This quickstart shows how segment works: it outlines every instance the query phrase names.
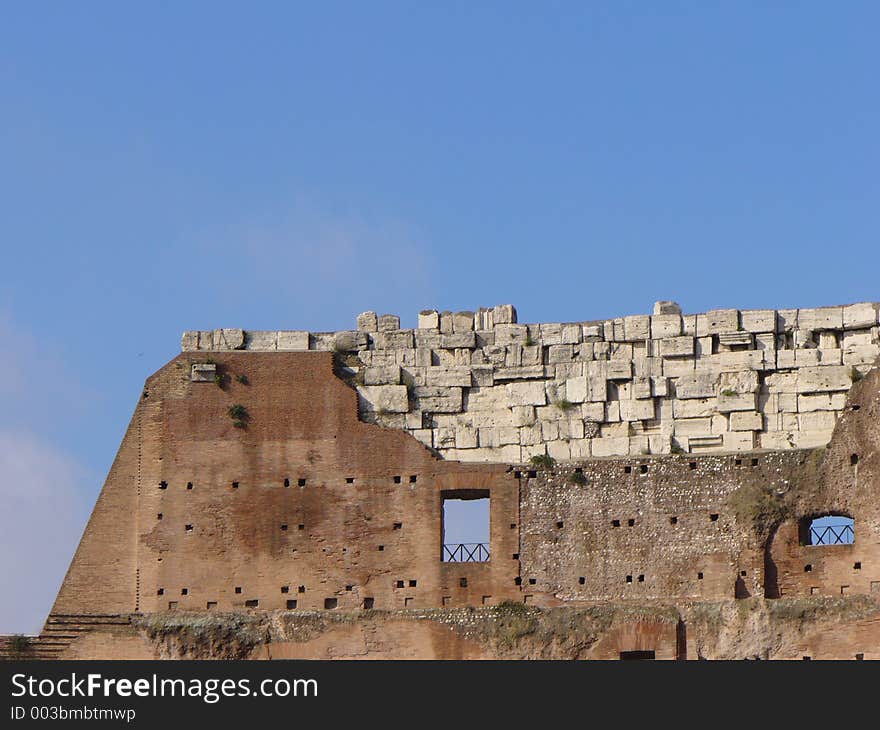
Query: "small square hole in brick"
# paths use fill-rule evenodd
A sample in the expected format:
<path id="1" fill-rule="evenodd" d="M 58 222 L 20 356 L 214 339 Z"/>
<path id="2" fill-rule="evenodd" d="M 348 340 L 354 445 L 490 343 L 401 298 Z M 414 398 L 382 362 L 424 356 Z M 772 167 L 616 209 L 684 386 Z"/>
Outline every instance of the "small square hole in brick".
<path id="1" fill-rule="evenodd" d="M 192 532 L 193 530 L 193 525 L 191 524 L 186 524 L 185 526 L 185 530 L 188 532 Z"/>
<path id="2" fill-rule="evenodd" d="M 394 522 L 393 524 L 393 528 L 394 530 L 398 530 L 402 529 L 402 523 L 400 522 Z"/>
<path id="3" fill-rule="evenodd" d="M 580 578 L 579 576 L 578 583 L 581 585 L 585 585 L 586 580 L 584 576 L 581 576 Z"/>
<path id="4" fill-rule="evenodd" d="M 249 608 L 257 608 L 259 605 L 259 600 L 257 599 L 247 599 L 245 602 L 245 606 Z"/>
<path id="5" fill-rule="evenodd" d="M 286 586 L 281 586 L 280 590 L 282 594 L 288 594 L 290 589 L 288 585 L 284 585 Z"/>
<path id="6" fill-rule="evenodd" d="M 804 567 L 804 572 L 812 572 L 812 565 L 810 564 L 806 564 Z"/>
<path id="7" fill-rule="evenodd" d="M 287 531 L 288 529 L 288 525 L 286 524 L 282 524 L 281 523 L 280 528 L 283 531 Z"/>
<path id="8" fill-rule="evenodd" d="M 353 589 L 353 585 L 350 584 L 345 586 L 345 590 L 349 592 L 351 592 Z"/>
<path id="9" fill-rule="evenodd" d="M 302 487 L 306 486 L 307 480 L 304 478 L 299 478 L 298 481 L 298 486 Z"/>
<path id="10" fill-rule="evenodd" d="M 627 575 L 625 579 L 625 582 L 628 583 L 632 583 L 633 581 L 633 576 L 631 575 Z"/>
<path id="11" fill-rule="evenodd" d="M 637 581 L 640 582 L 644 582 L 644 576 L 645 575 L 641 574 L 637 576 Z"/>
<path id="12" fill-rule="evenodd" d="M 516 529 L 516 523 L 510 523 L 510 529 Z"/>
<path id="13" fill-rule="evenodd" d="M 519 560 L 520 555 L 518 554 L 520 553 L 513 553 L 512 555 L 512 559 L 515 560 Z"/>
<path id="14" fill-rule="evenodd" d="M 629 474 L 632 472 L 632 467 L 628 465 L 626 466 L 624 466 L 624 473 Z"/>
<path id="15" fill-rule="evenodd" d="M 162 520 L 163 518 L 163 513 L 158 513 L 157 516 L 157 520 Z"/>
<path id="16" fill-rule="evenodd" d="M 167 489 L 167 482 L 165 481 L 160 481 L 159 485 L 159 489 Z"/>
<path id="17" fill-rule="evenodd" d="M 697 468 L 697 464 L 695 461 L 691 461 L 690 463 L 689 461 L 689 468 L 692 470 L 696 470 Z"/>
<path id="18" fill-rule="evenodd" d="M 353 477 L 347 477 L 345 480 L 346 484 L 352 484 L 355 482 L 355 478 Z"/>
<path id="19" fill-rule="evenodd" d="M 861 562 L 860 561 L 854 563 L 853 568 L 855 570 L 860 570 L 862 566 Z"/>
<path id="20" fill-rule="evenodd" d="M 514 578 L 514 584 L 517 586 L 521 586 L 522 584 L 522 578 L 518 576 Z"/>
<path id="21" fill-rule="evenodd" d="M 334 597 L 325 598 L 324 602 L 324 606 L 325 610 L 329 610 L 336 609 L 338 604 L 338 599 Z"/>
<path id="22" fill-rule="evenodd" d="M 536 583 L 536 578 L 529 578 L 528 581 L 529 585 L 535 585 Z"/>
<path id="23" fill-rule="evenodd" d="M 397 580 L 396 583 L 396 588 L 401 588 L 405 587 L 405 581 L 403 580 Z"/>
<path id="24" fill-rule="evenodd" d="M 185 588 L 185 587 L 181 589 L 181 595 L 188 595 L 188 588 Z"/>
<path id="25" fill-rule="evenodd" d="M 529 470 L 527 473 L 529 478 L 536 478 L 537 474 L 537 471 L 535 470 Z"/>
<path id="26" fill-rule="evenodd" d="M 302 524 L 298 524 L 298 530 L 303 530 L 305 529 L 305 525 L 301 523 Z"/>
<path id="27" fill-rule="evenodd" d="M 242 592 L 242 588 L 241 586 L 238 586 L 234 587 L 234 593 L 237 594 L 241 594 Z"/>
<path id="28" fill-rule="evenodd" d="M 289 611 L 290 610 L 296 609 L 298 604 L 297 599 L 288 599 L 286 602 L 286 607 Z"/>
<path id="29" fill-rule="evenodd" d="M 620 527 L 620 520 L 618 519 L 613 519 L 611 525 L 612 523 L 612 527 L 616 527 L 614 528 Z"/>
<path id="30" fill-rule="evenodd" d="M 758 458 L 752 458 L 751 461 L 751 466 L 757 466 L 759 462 Z"/>
<path id="31" fill-rule="evenodd" d="M 410 579 L 408 582 L 409 587 L 417 587 L 417 580 L 413 579 Z"/>
<path id="32" fill-rule="evenodd" d="M 239 487 L 239 482 L 237 481 L 233 481 L 231 484 L 232 488 L 234 489 L 238 489 Z"/>
<path id="33" fill-rule="evenodd" d="M 564 526 L 564 522 L 562 521 L 557 521 L 556 524 L 557 529 L 562 529 Z"/>
<path id="34" fill-rule="evenodd" d="M 864 660 L 864 653 L 856 653 L 855 656 L 855 660 L 861 661 Z"/>
<path id="35" fill-rule="evenodd" d="M 365 597 L 363 601 L 363 608 L 367 610 L 373 609 L 374 605 L 374 597 Z"/>
<path id="36" fill-rule="evenodd" d="M 462 577 L 459 581 L 459 586 L 465 589 L 468 585 L 468 580 L 466 577 Z"/>
<path id="37" fill-rule="evenodd" d="M 704 576 L 703 572 L 698 572 L 697 577 L 698 580 L 703 580 Z"/>
<path id="38" fill-rule="evenodd" d="M 290 480 L 289 478 L 285 478 L 283 481 L 283 486 L 286 487 L 290 487 Z"/>
<path id="39" fill-rule="evenodd" d="M 719 514 L 717 513 L 713 513 L 711 514 L 710 515 L 710 521 L 717 521 L 719 518 Z"/>
<path id="40" fill-rule="evenodd" d="M 850 457 L 850 464 L 854 466 L 858 464 L 859 458 L 858 454 L 853 453 Z"/>
<path id="41" fill-rule="evenodd" d="M 298 587 L 298 593 L 305 593 L 306 591 L 306 587 L 305 585 L 301 585 L 299 586 Z"/>
<path id="42" fill-rule="evenodd" d="M 629 527 L 633 527 L 635 524 L 635 519 L 631 518 L 627 520 L 627 523 Z"/>
<path id="43" fill-rule="evenodd" d="M 410 483 L 416 483 L 417 481 L 417 475 L 410 475 L 409 480 Z"/>
<path id="44" fill-rule="evenodd" d="M 747 571 L 745 570 L 741 570 L 740 573 L 741 577 L 746 577 L 747 575 Z"/>
<path id="45" fill-rule="evenodd" d="M 186 488 L 188 489 L 186 490 L 192 490 L 193 488 L 193 483 L 191 482 L 187 482 Z"/>
<path id="46" fill-rule="evenodd" d="M 676 525 L 678 521 L 678 520 L 677 516 L 671 516 L 669 521 L 671 525 Z"/>
<path id="47" fill-rule="evenodd" d="M 207 601 L 206 604 L 206 609 L 209 610 L 215 609 L 217 606 L 217 602 L 215 601 Z"/>
<path id="48" fill-rule="evenodd" d="M 169 601 L 168 606 L 169 610 L 173 610 L 177 608 L 178 606 L 178 602 L 176 601 Z"/>
<path id="49" fill-rule="evenodd" d="M 574 470 L 574 472 L 578 474 L 582 474 L 583 472 L 583 468 L 581 467 L 576 467 Z"/>
<path id="50" fill-rule="evenodd" d="M 405 597 L 404 600 L 404 606 L 407 607 L 411 606 L 413 602 L 413 597 Z"/>
<path id="51" fill-rule="evenodd" d="M 402 480 L 402 478 L 400 475 L 397 475 L 393 476 L 393 482 L 396 484 L 400 484 Z"/>
<path id="52" fill-rule="evenodd" d="M 379 545 L 378 547 L 378 551 L 384 551 L 384 545 Z"/>
<path id="53" fill-rule="evenodd" d="M 741 466 L 742 464 L 742 460 L 741 458 L 737 458 L 734 460 L 734 464 L 737 466 Z"/>
<path id="54" fill-rule="evenodd" d="M 514 471 L 514 477 L 518 479 L 521 478 L 521 471 Z"/>
<path id="55" fill-rule="evenodd" d="M 640 465 L 640 473 L 643 474 L 647 474 L 649 470 L 649 466 L 647 464 L 644 464 Z"/>
<path id="56" fill-rule="evenodd" d="M 164 588 L 158 588 L 157 591 L 157 595 L 164 595 Z"/>

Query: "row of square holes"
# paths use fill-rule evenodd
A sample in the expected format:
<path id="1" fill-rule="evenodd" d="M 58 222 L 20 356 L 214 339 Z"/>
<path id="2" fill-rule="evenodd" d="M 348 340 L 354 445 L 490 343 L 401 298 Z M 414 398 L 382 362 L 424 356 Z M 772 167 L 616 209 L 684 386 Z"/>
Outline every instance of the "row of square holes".
<path id="1" fill-rule="evenodd" d="M 393 522 L 393 530 L 401 530 L 403 526 L 403 522 Z M 194 527 L 192 524 L 185 524 L 185 532 L 192 532 Z M 279 525 L 281 531 L 287 531 L 289 526 L 286 522 Z M 164 513 L 157 513 L 157 519 L 161 521 L 164 517 Z M 301 531 L 305 529 L 305 524 L 298 524 L 297 529 Z M 384 546 L 379 546 L 378 550 L 384 550 Z"/>
<path id="2" fill-rule="evenodd" d="M 861 561 L 856 561 L 853 565 L 853 570 L 861 570 L 862 566 Z M 812 564 L 806 564 L 804 567 L 804 572 L 812 572 L 813 567 Z"/>
<path id="3" fill-rule="evenodd" d="M 303 487 L 307 485 L 307 479 L 300 477 L 297 481 L 298 486 Z M 396 475 L 392 477 L 393 483 L 398 484 L 402 483 L 402 476 Z M 163 480 L 159 482 L 159 489 L 165 490 L 168 486 L 167 481 Z M 417 482 L 418 475 L 409 475 L 409 483 L 413 484 Z M 345 477 L 345 484 L 351 484 L 355 483 L 355 477 Z M 283 487 L 291 487 L 291 480 L 286 477 L 283 481 Z M 232 488 L 237 489 L 240 485 L 240 481 L 231 481 Z M 187 482 L 186 489 L 193 490 L 193 482 Z"/>
<path id="4" fill-rule="evenodd" d="M 649 464 L 641 464 L 639 467 L 639 473 L 643 475 L 649 472 Z M 626 465 L 622 468 L 625 474 L 631 474 L 633 469 L 632 465 Z M 530 470 L 526 472 L 528 478 L 534 478 L 538 475 L 536 470 Z M 697 461 L 689 461 L 689 469 L 696 470 L 698 466 Z M 756 458 L 751 458 L 750 463 L 753 467 L 758 465 L 760 459 Z M 522 478 L 522 471 L 514 471 L 514 478 Z M 736 466 L 742 465 L 743 460 L 737 457 L 734 461 Z M 582 474 L 584 470 L 579 467 L 574 469 L 574 473 Z"/>

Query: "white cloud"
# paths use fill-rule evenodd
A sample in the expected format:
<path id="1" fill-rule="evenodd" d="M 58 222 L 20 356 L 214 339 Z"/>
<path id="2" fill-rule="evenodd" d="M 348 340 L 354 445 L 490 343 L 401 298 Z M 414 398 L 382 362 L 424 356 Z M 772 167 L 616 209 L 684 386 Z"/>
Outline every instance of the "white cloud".
<path id="1" fill-rule="evenodd" d="M 46 441 L 31 433 L 14 432 L 0 429 L 0 498 L 4 502 L 0 514 L 0 580 L 0 633 L 34 633 L 39 630 L 51 606 L 84 527 L 91 505 L 80 485 L 89 477 L 77 462 Z"/>

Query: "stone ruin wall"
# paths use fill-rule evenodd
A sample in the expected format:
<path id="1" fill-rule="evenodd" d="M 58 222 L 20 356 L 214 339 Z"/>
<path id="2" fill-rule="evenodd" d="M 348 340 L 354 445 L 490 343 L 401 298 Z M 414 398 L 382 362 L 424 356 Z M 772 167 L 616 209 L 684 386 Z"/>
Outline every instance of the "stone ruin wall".
<path id="1" fill-rule="evenodd" d="M 357 330 L 336 332 L 215 330 L 183 333 L 183 352 L 238 350 L 267 351 L 323 350 L 336 352 L 342 375 L 358 390 L 362 420 L 407 431 L 448 460 L 519 463 L 544 453 L 558 460 L 650 454 L 731 452 L 804 448 L 827 445 L 851 385 L 870 369 L 880 353 L 879 304 L 866 303 L 810 309 L 760 310 L 719 310 L 684 316 L 675 302 L 656 302 L 653 315 L 636 315 L 601 321 L 520 325 L 513 305 L 468 312 L 421 311 L 416 329 L 401 329 L 399 317 L 366 312 L 357 317 Z"/>

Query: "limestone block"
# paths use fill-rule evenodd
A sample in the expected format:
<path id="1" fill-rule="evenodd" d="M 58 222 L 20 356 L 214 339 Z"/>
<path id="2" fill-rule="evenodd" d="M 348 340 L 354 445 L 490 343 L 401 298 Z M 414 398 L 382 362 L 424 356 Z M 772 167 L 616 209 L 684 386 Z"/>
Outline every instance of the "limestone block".
<path id="1" fill-rule="evenodd" d="M 546 444 L 548 455 L 557 460 L 567 460 L 571 458 L 570 448 L 568 442 L 559 440 L 561 441 L 551 441 Z"/>
<path id="2" fill-rule="evenodd" d="M 739 331 L 738 332 L 724 333 L 717 335 L 719 345 L 722 349 L 731 350 L 737 348 L 754 349 L 753 335 L 749 332 Z"/>
<path id="3" fill-rule="evenodd" d="M 567 399 L 573 403 L 582 403 L 588 399 L 589 391 L 589 382 L 586 376 L 571 378 L 566 381 L 566 389 Z"/>
<path id="4" fill-rule="evenodd" d="M 277 350 L 282 351 L 304 351 L 309 349 L 309 331 L 277 331 Z M 338 347 L 339 350 L 347 350 L 352 351 L 360 349 L 365 349 L 367 345 L 367 336 L 365 332 L 344 332 L 338 334 L 347 335 L 353 334 L 357 336 L 353 338 L 343 338 L 343 344 L 352 344 L 356 342 L 358 344 L 350 347 Z"/>
<path id="5" fill-rule="evenodd" d="M 697 359 L 707 358 L 713 354 L 714 344 L 712 336 L 702 337 L 694 338 L 695 343 L 694 354 Z"/>
<path id="6" fill-rule="evenodd" d="M 755 434 L 751 431 L 738 431 L 736 432 L 728 432 L 723 434 L 723 446 L 726 451 L 733 451 L 738 452 L 755 450 Z"/>
<path id="7" fill-rule="evenodd" d="M 525 346 L 519 347 L 521 355 L 521 365 L 525 366 L 534 365 L 538 365 L 542 363 L 542 347 L 536 345 L 532 346 Z"/>
<path id="8" fill-rule="evenodd" d="M 426 386 L 450 387 L 448 386 L 468 387 L 472 384 L 470 368 L 460 367 L 450 368 L 433 366 L 426 369 Z"/>
<path id="9" fill-rule="evenodd" d="M 523 446 L 532 446 L 543 443 L 543 437 L 541 425 L 539 422 L 531 425 L 522 427 L 519 430 L 519 434 L 520 444 Z"/>
<path id="10" fill-rule="evenodd" d="M 573 345 L 580 344 L 582 340 L 582 326 L 579 324 L 562 324 L 561 339 L 561 344 L 571 344 Z"/>
<path id="11" fill-rule="evenodd" d="M 644 340 L 651 338 L 651 318 L 647 315 L 633 315 L 624 317 L 624 336 L 627 341 Z"/>
<path id="12" fill-rule="evenodd" d="M 193 363 L 191 367 L 191 382 L 214 382 L 217 370 L 215 363 Z"/>
<path id="13" fill-rule="evenodd" d="M 873 344 L 873 338 L 870 328 L 861 330 L 847 331 L 843 333 L 841 345 L 844 349 L 855 346 L 869 345 Z"/>
<path id="14" fill-rule="evenodd" d="M 819 355 L 819 362 L 823 365 L 839 365 L 843 363 L 843 351 L 838 348 L 819 348 L 817 351 Z"/>
<path id="15" fill-rule="evenodd" d="M 598 423 L 604 420 L 605 410 L 605 403 L 600 401 L 595 402 L 585 403 L 581 407 L 581 414 L 585 422 L 589 421 Z"/>
<path id="16" fill-rule="evenodd" d="M 376 349 L 386 349 L 390 350 L 407 349 L 414 349 L 414 339 L 412 330 L 405 330 L 389 331 L 381 331 L 372 336 L 374 347 Z"/>
<path id="17" fill-rule="evenodd" d="M 741 326 L 744 331 L 752 333 L 764 333 L 776 331 L 776 310 L 742 310 L 740 313 Z"/>
<path id="18" fill-rule="evenodd" d="M 798 425 L 801 430 L 808 431 L 814 431 L 829 430 L 833 429 L 836 423 L 837 417 L 836 413 L 832 411 L 811 411 L 813 412 L 801 413 L 798 416 Z"/>
<path id="19" fill-rule="evenodd" d="M 553 345 L 548 348 L 547 355 L 547 363 L 559 363 L 570 362 L 573 357 L 572 345 L 569 344 L 561 345 Z"/>
<path id="20" fill-rule="evenodd" d="M 655 405 L 652 399 L 646 400 L 623 400 L 619 401 L 620 417 L 622 421 L 633 421 L 650 420 L 655 418 Z"/>
<path id="21" fill-rule="evenodd" d="M 517 315 L 515 307 L 509 304 L 495 306 L 492 311 L 495 325 L 506 324 L 515 324 L 517 321 Z"/>
<path id="22" fill-rule="evenodd" d="M 556 364 L 553 369 L 554 373 L 553 376 L 556 380 L 566 380 L 578 377 L 583 376 L 584 372 L 583 364 L 575 362 Z"/>
<path id="23" fill-rule="evenodd" d="M 798 309 L 784 309 L 782 310 L 777 310 L 777 332 L 788 332 L 798 328 Z"/>
<path id="24" fill-rule="evenodd" d="M 754 411 L 757 407 L 757 398 L 755 393 L 749 393 L 726 395 L 723 391 L 718 395 L 717 402 L 717 411 L 724 413 L 735 411 Z"/>
<path id="25" fill-rule="evenodd" d="M 764 351 L 775 351 L 777 348 L 776 335 L 770 331 L 765 333 L 756 333 L 754 336 L 756 349 Z"/>
<path id="26" fill-rule="evenodd" d="M 805 367 L 818 366 L 820 359 L 820 354 L 818 349 L 813 348 L 811 349 L 798 349 L 794 351 L 795 355 L 795 367 Z"/>
<path id="27" fill-rule="evenodd" d="M 546 405 L 547 399 L 543 381 L 532 381 L 530 382 L 517 382 L 509 383 L 506 387 L 507 407 L 533 405 Z"/>
<path id="28" fill-rule="evenodd" d="M 474 385 L 481 387 L 489 387 L 494 385 L 494 368 L 490 365 L 480 365 L 478 366 L 473 366 L 471 370 Z"/>
<path id="29" fill-rule="evenodd" d="M 699 436 L 712 435 L 712 418 L 707 416 L 705 417 L 674 419 L 673 423 L 673 435 L 677 436 Z"/>
<path id="30" fill-rule="evenodd" d="M 479 308 L 475 315 L 475 329 L 480 330 L 493 330 L 495 325 L 494 318 L 494 311 L 490 308 Z"/>
<path id="31" fill-rule="evenodd" d="M 606 377 L 609 380 L 629 380 L 632 376 L 632 360 L 610 360 L 607 362 Z"/>
<path id="32" fill-rule="evenodd" d="M 495 381 L 500 382 L 518 380 L 524 380 L 543 379 L 545 375 L 544 365 L 532 365 L 534 366 L 510 367 L 497 368 L 495 372 Z"/>
<path id="33" fill-rule="evenodd" d="M 195 351 L 199 349 L 199 331 L 185 331 L 182 336 L 181 341 L 181 351 L 185 352 L 188 351 Z"/>
<path id="34" fill-rule="evenodd" d="M 722 371 L 727 371 L 749 369 L 760 370 L 764 369 L 764 362 L 763 351 L 757 350 L 748 350 L 744 351 L 722 352 L 717 353 L 711 357 L 712 364 L 716 366 Z"/>
<path id="35" fill-rule="evenodd" d="M 675 313 L 673 314 L 656 314 L 650 318 L 650 335 L 651 339 L 663 339 L 682 335 L 682 318 L 680 314 Z"/>
<path id="36" fill-rule="evenodd" d="M 638 399 L 650 399 L 652 396 L 652 387 L 650 378 L 642 377 L 635 377 L 632 383 L 632 397 Z"/>
<path id="37" fill-rule="evenodd" d="M 778 396 L 777 394 L 771 394 L 762 392 L 758 392 L 758 410 L 765 413 L 776 413 L 779 411 Z"/>
<path id="38" fill-rule="evenodd" d="M 792 393 L 780 393 L 778 396 L 778 407 L 780 412 L 789 413 L 793 413 L 797 412 L 797 396 Z"/>
<path id="39" fill-rule="evenodd" d="M 558 323 L 542 323 L 537 326 L 537 335 L 531 335 L 545 346 L 562 344 L 562 325 Z"/>
<path id="40" fill-rule="evenodd" d="M 630 437 L 626 436 L 622 437 L 606 437 L 594 439 L 591 444 L 592 456 L 597 457 L 620 456 L 628 455 L 630 446 Z"/>
<path id="41" fill-rule="evenodd" d="M 604 421 L 607 423 L 621 422 L 620 413 L 620 405 L 619 401 L 610 401 L 605 403 L 605 412 Z"/>
<path id="42" fill-rule="evenodd" d="M 604 336 L 603 327 L 603 323 L 591 323 L 582 325 L 582 339 L 585 341 L 591 341 L 602 340 Z"/>
<path id="43" fill-rule="evenodd" d="M 453 329 L 453 333 L 457 334 L 474 331 L 474 322 L 475 316 L 473 311 L 462 311 L 453 313 L 452 317 Z"/>
<path id="44" fill-rule="evenodd" d="M 798 328 L 802 330 L 818 330 L 839 329 L 843 329 L 843 308 L 838 306 L 813 309 L 798 309 Z"/>
<path id="45" fill-rule="evenodd" d="M 427 350 L 440 348 L 440 336 L 439 332 L 423 330 L 416 330 L 414 333 L 414 344 L 417 349 L 425 349 Z"/>
<path id="46" fill-rule="evenodd" d="M 741 411 L 743 412 L 731 412 L 729 420 L 729 426 L 731 431 L 759 431 L 763 429 L 763 418 L 761 414 L 755 411 L 749 412 Z"/>
<path id="47" fill-rule="evenodd" d="M 660 340 L 660 355 L 665 358 L 680 357 L 692 357 L 694 354 L 694 337 L 680 336 L 678 337 L 670 337 Z"/>
<path id="48" fill-rule="evenodd" d="M 535 422 L 535 408 L 532 406 L 516 406 L 511 409 L 513 417 L 512 419 L 513 425 L 520 427 L 533 425 Z"/>
<path id="49" fill-rule="evenodd" d="M 631 344 L 627 343 L 609 343 L 609 359 L 614 360 L 620 360 L 633 361 L 633 348 Z"/>
<path id="50" fill-rule="evenodd" d="M 414 429 L 409 432 L 415 438 L 426 446 L 430 448 L 434 447 L 433 440 L 433 429 Z"/>
<path id="51" fill-rule="evenodd" d="M 335 351 L 342 351 L 349 352 L 366 349 L 368 345 L 368 337 L 367 333 L 355 330 L 356 331 L 341 331 L 334 333 L 334 343 L 333 347 Z M 308 336 L 308 332 L 278 332 L 278 349 L 307 349 L 302 347 L 303 340 L 305 340 L 307 348 Z M 285 348 L 282 348 L 282 335 L 285 335 L 284 340 Z"/>
<path id="52" fill-rule="evenodd" d="M 572 440 L 579 440 L 584 438 L 585 432 L 583 419 L 578 418 L 563 418 L 558 423 L 560 438 Z"/>
<path id="53" fill-rule="evenodd" d="M 712 310 L 706 313 L 705 318 L 705 329 L 701 330 L 699 315 L 697 327 L 699 336 L 703 336 L 711 334 L 719 334 L 739 331 L 740 326 L 739 317 L 739 310 L 733 309 L 725 309 L 723 310 Z"/>
<path id="54" fill-rule="evenodd" d="M 455 348 L 472 349 L 476 347 L 476 339 L 474 331 L 463 332 L 452 334 L 441 334 L 440 339 L 442 348 L 451 349 Z"/>
<path id="55" fill-rule="evenodd" d="M 851 346 L 845 349 L 842 354 L 843 363 L 847 366 L 862 365 L 869 365 L 874 363 L 880 355 L 880 346 L 873 344 L 868 345 L 857 345 Z"/>
<path id="56" fill-rule="evenodd" d="M 758 373 L 753 370 L 743 370 L 741 371 L 735 371 L 723 372 L 719 375 L 718 384 L 719 393 L 727 395 L 732 394 L 752 393 L 757 392 L 759 386 Z"/>
<path id="57" fill-rule="evenodd" d="M 378 317 L 378 332 L 388 332 L 398 330 L 400 329 L 400 316 L 389 314 L 383 314 Z"/>
<path id="58" fill-rule="evenodd" d="M 541 427 L 541 439 L 546 442 L 552 440 L 559 439 L 558 421 L 549 421 L 538 419 Z"/>
<path id="59" fill-rule="evenodd" d="M 651 395 L 655 397 L 661 396 L 665 397 L 669 394 L 668 379 L 662 376 L 653 376 L 650 378 L 651 386 Z"/>
<path id="60" fill-rule="evenodd" d="M 495 330 L 496 338 L 496 345 L 503 345 L 516 344 L 525 345 L 528 337 L 528 329 L 525 325 L 513 324 L 496 324 Z"/>
<path id="61" fill-rule="evenodd" d="M 374 332 L 378 331 L 378 319 L 376 313 L 371 311 L 361 313 L 357 317 L 357 329 L 363 331 L 370 332 Z"/>
<path id="62" fill-rule="evenodd" d="M 772 432 L 765 432 L 760 434 L 760 445 L 762 449 L 777 450 L 785 450 L 795 448 L 795 442 L 793 433 L 782 431 L 774 431 Z"/>
<path id="63" fill-rule="evenodd" d="M 453 318 L 452 312 L 444 311 L 439 314 L 439 328 L 441 334 L 453 334 Z"/>
<path id="64" fill-rule="evenodd" d="M 696 338 L 698 336 L 697 325 L 697 315 L 682 315 L 682 334 Z"/>
<path id="65" fill-rule="evenodd" d="M 848 366 L 820 366 L 802 368 L 798 369 L 797 393 L 805 393 L 848 390 L 853 382 L 852 369 Z"/>
<path id="66" fill-rule="evenodd" d="M 693 374 L 681 376 L 674 380 L 675 390 L 676 397 L 680 399 L 691 399 L 711 397 L 716 395 L 716 377 L 711 374 L 699 372 L 694 372 Z"/>
<path id="67" fill-rule="evenodd" d="M 245 335 L 243 329 L 215 329 L 213 332 L 213 350 L 229 350 L 244 349 Z"/>
<path id="68" fill-rule="evenodd" d="M 400 385 L 376 385 L 372 386 L 364 385 L 357 388 L 362 405 L 366 404 L 366 409 L 375 412 L 406 413 L 409 409 L 408 395 L 406 386 Z"/>
<path id="69" fill-rule="evenodd" d="M 672 451 L 671 445 L 672 441 L 669 435 L 659 434 L 652 434 L 648 436 L 649 444 L 649 450 L 651 454 L 670 454 Z"/>
<path id="70" fill-rule="evenodd" d="M 400 365 L 387 365 L 375 367 L 366 367 L 363 372 L 364 384 L 368 386 L 375 385 L 399 385 L 401 381 L 401 370 Z"/>
<path id="71" fill-rule="evenodd" d="M 858 303 L 843 307 L 843 327 L 847 330 L 869 328 L 878 324 L 878 304 L 866 302 L 867 303 Z"/>
<path id="72" fill-rule="evenodd" d="M 797 448 L 813 448 L 825 446 L 830 442 L 833 432 L 830 428 L 829 430 L 809 431 L 799 431 L 794 433 L 794 438 Z"/>
<path id="73" fill-rule="evenodd" d="M 488 331 L 483 331 L 479 330 L 475 332 L 475 346 L 479 348 L 495 345 L 495 334 L 494 330 Z"/>
<path id="74" fill-rule="evenodd" d="M 423 330 L 432 330 L 439 331 L 440 322 L 439 317 L 439 312 L 436 310 L 422 310 L 418 316 L 418 329 Z"/>
<path id="75" fill-rule="evenodd" d="M 629 455 L 645 455 L 650 453 L 649 440 L 647 436 L 641 435 L 643 436 L 632 436 L 629 440 Z"/>
<path id="76" fill-rule="evenodd" d="M 722 434 L 730 430 L 730 419 L 728 414 L 716 414 L 711 417 L 711 433 L 714 435 Z"/>
<path id="77" fill-rule="evenodd" d="M 277 331 L 247 331 L 245 334 L 245 349 L 256 351 L 273 351 L 277 349 Z"/>
<path id="78" fill-rule="evenodd" d="M 655 302 L 653 308 L 653 315 L 668 315 L 675 314 L 680 315 L 682 311 L 680 305 L 676 302 L 669 300 L 661 300 Z"/>
<path id="79" fill-rule="evenodd" d="M 776 367 L 781 370 L 795 368 L 795 350 L 781 349 L 777 349 L 776 354 Z"/>
<path id="80" fill-rule="evenodd" d="M 669 377 L 673 377 L 689 375 L 695 373 L 695 360 L 691 358 L 672 358 L 663 360 L 663 375 Z M 705 366 L 701 363 L 701 368 Z"/>
<path id="81" fill-rule="evenodd" d="M 412 389 L 416 407 L 423 411 L 439 413 L 455 413 L 462 411 L 462 389 L 457 387 L 443 388 L 424 386 L 417 386 Z"/>

